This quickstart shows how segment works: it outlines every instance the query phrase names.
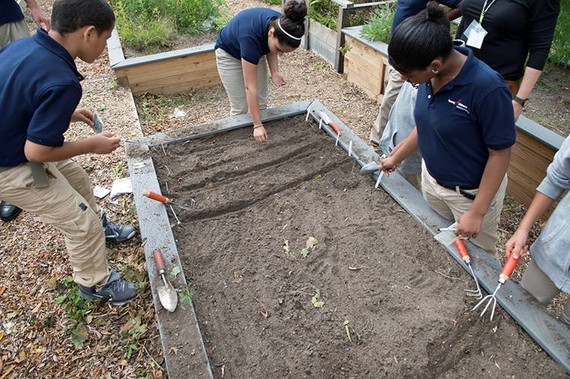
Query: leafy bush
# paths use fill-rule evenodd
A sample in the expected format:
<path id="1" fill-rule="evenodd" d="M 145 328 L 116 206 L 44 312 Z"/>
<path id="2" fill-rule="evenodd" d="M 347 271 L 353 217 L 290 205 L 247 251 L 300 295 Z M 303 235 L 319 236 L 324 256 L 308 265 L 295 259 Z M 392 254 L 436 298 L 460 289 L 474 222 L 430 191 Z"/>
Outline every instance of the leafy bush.
<path id="1" fill-rule="evenodd" d="M 370 41 L 380 41 L 388 43 L 390 37 L 392 20 L 394 16 L 395 8 L 394 4 L 383 4 L 377 8 L 369 21 L 362 27 L 362 35 Z"/>
<path id="2" fill-rule="evenodd" d="M 308 15 L 308 17 L 333 30 L 336 30 L 337 26 L 339 5 L 332 0 L 311 0 Z M 349 14 L 348 25 L 349 26 L 363 25 L 369 17 L 371 12 L 370 9 L 365 9 Z M 353 0 L 354 3 L 367 3 L 371 0 Z"/>
<path id="3" fill-rule="evenodd" d="M 553 42 L 549 58 L 551 62 L 564 65 L 570 65 L 570 0 L 561 0 L 561 11 L 557 23 Z"/>
<path id="4" fill-rule="evenodd" d="M 197 35 L 201 33 L 219 30 L 223 17 L 221 10 L 222 0 L 111 0 L 117 19 L 117 28 L 122 39 L 125 44 L 137 49 L 144 49 L 150 47 L 169 47 L 177 34 Z"/>

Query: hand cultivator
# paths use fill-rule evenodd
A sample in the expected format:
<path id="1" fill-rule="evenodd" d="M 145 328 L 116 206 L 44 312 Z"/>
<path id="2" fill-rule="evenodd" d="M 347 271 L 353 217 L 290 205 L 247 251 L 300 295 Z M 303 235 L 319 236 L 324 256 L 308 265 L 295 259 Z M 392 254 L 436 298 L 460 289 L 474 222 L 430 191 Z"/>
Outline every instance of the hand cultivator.
<path id="1" fill-rule="evenodd" d="M 174 210 L 173 205 L 177 206 L 178 207 L 183 210 L 189 210 L 190 208 L 184 205 L 182 205 L 175 203 L 169 198 L 152 191 L 143 191 L 142 195 L 149 198 L 150 199 L 160 202 L 170 207 L 171 210 L 173 215 L 176 220 L 178 225 L 182 224 L 181 223 L 177 215 Z M 193 202 L 194 204 L 194 199 Z"/>
<path id="2" fill-rule="evenodd" d="M 484 297 L 473 309 L 474 311 L 480 306 L 487 301 L 487 303 L 480 315 L 481 318 L 492 304 L 490 320 L 492 321 L 494 316 L 497 301 L 496 299 L 496 295 L 502 284 L 504 284 L 510 277 L 520 260 L 520 256 L 517 258 L 514 257 L 514 254 L 510 253 L 508 258 L 499 276 L 499 283 L 493 293 Z"/>
<path id="3" fill-rule="evenodd" d="M 454 242 L 457 249 L 462 260 L 466 263 L 469 268 L 476 285 L 476 289 L 464 289 L 465 292 L 467 292 L 467 296 L 471 296 L 477 299 L 481 299 L 483 297 L 481 289 L 477 279 L 470 263 L 470 257 L 467 249 L 462 239 L 456 238 Z"/>

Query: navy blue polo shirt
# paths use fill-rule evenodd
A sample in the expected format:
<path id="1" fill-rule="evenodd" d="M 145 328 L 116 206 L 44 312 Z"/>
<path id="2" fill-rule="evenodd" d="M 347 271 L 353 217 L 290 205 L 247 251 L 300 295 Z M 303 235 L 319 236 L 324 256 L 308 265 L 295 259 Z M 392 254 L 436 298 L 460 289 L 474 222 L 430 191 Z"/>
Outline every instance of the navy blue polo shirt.
<path id="1" fill-rule="evenodd" d="M 19 21 L 24 19 L 24 16 L 20 7 L 18 3 L 14 0 L 0 0 L 0 26 L 5 24 Z"/>
<path id="2" fill-rule="evenodd" d="M 15 41 L 5 46 L 0 52 L 0 129 L 0 167 L 12 167 L 28 161 L 23 153 L 26 140 L 42 145 L 54 147 L 62 146 L 64 142 L 64 134 L 68 128 L 73 114 L 81 98 L 82 90 L 80 83 L 82 76 L 78 73 L 74 60 L 65 48 L 49 36 L 45 30 L 39 28 L 34 36 Z"/>
<path id="3" fill-rule="evenodd" d="M 271 9 L 265 8 L 251 8 L 240 12 L 221 30 L 216 41 L 215 48 L 221 48 L 236 59 L 243 59 L 250 63 L 257 65 L 261 57 L 265 55 L 269 52 L 268 41 L 268 31 L 271 20 L 281 17 L 280 13 Z"/>
<path id="4" fill-rule="evenodd" d="M 488 149 L 499 150 L 508 148 L 515 143 L 515 125 L 510 92 L 500 75 L 474 56 L 470 49 L 457 48 L 462 54 L 467 55 L 467 60 L 457 77 L 443 87 L 434 95 L 429 81 L 419 85 L 414 115 L 417 127 L 418 144 L 430 175 L 442 184 L 470 188 L 478 188 L 489 157 Z"/>
<path id="5" fill-rule="evenodd" d="M 430 0 L 398 0 L 396 5 L 396 9 L 394 15 L 391 31 L 392 34 L 397 26 L 404 20 L 419 13 L 421 11 L 426 9 L 427 4 Z M 446 5 L 451 8 L 456 8 L 461 1 L 462 0 L 437 0 L 438 3 Z"/>

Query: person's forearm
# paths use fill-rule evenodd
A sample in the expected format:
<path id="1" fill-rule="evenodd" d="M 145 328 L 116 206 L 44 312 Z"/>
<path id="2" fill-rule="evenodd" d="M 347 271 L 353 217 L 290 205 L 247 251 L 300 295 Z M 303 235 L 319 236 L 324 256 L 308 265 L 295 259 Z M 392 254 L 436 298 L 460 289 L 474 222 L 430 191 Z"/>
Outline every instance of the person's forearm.
<path id="1" fill-rule="evenodd" d="M 267 62 L 269 67 L 270 73 L 273 75 L 275 73 L 279 72 L 278 59 L 278 55 L 274 53 L 270 52 L 266 54 Z"/>
<path id="2" fill-rule="evenodd" d="M 489 150 L 489 157 L 483 173 L 478 192 L 474 201 L 470 209 L 477 214 L 484 215 L 487 213 L 488 209 L 502 182 L 507 171 L 510 160 L 511 148 L 500 150 Z"/>
<path id="3" fill-rule="evenodd" d="M 535 222 L 545 213 L 548 208 L 555 200 L 547 196 L 540 192 L 536 192 L 536 193 L 529 207 L 517 229 L 528 233 L 531 229 Z"/>
<path id="4" fill-rule="evenodd" d="M 254 88 L 246 86 L 246 96 L 251 119 L 254 126 L 262 124 L 261 120 L 259 103 L 258 96 L 257 87 Z"/>
<path id="5" fill-rule="evenodd" d="M 30 10 L 39 9 L 40 9 L 36 1 L 34 0 L 25 0 L 27 6 Z"/>
<path id="6" fill-rule="evenodd" d="M 528 99 L 530 96 L 540 76 L 542 71 L 531 67 L 526 67 L 524 75 L 519 89 L 516 95 L 518 97 L 521 99 Z"/>
<path id="7" fill-rule="evenodd" d="M 89 139 L 78 140 L 80 141 L 66 142 L 60 147 L 53 147 L 41 145 L 28 141 L 25 142 L 24 152 L 27 159 L 32 162 L 55 162 L 60 161 L 84 154 L 92 152 L 93 148 Z"/>

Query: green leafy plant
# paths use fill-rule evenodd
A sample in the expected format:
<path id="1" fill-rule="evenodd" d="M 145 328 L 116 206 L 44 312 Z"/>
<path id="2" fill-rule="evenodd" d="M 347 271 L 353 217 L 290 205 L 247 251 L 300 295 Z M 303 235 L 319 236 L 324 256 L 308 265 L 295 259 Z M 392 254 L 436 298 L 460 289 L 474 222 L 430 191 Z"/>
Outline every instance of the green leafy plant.
<path id="1" fill-rule="evenodd" d="M 193 292 L 190 288 L 186 287 L 179 292 L 179 296 L 183 303 L 187 304 L 191 304 L 193 297 Z"/>
<path id="2" fill-rule="evenodd" d="M 224 0 L 111 0 L 117 19 L 116 26 L 124 44 L 133 48 L 141 50 L 153 47 L 169 47 L 178 33 L 193 35 L 219 30 L 227 19 L 221 10 Z"/>
<path id="3" fill-rule="evenodd" d="M 330 29 L 336 30 L 337 26 L 339 5 L 332 0 L 311 0 L 309 10 L 308 17 L 315 20 Z M 347 26 L 352 26 L 361 25 L 366 22 L 366 20 L 370 18 L 371 10 L 366 8 L 355 12 L 351 12 L 348 17 L 348 21 Z M 371 2 L 368 0 L 352 0 L 355 4 Z"/>
<path id="4" fill-rule="evenodd" d="M 79 292 L 79 287 L 74 282 L 72 277 L 67 277 L 62 285 L 70 290 L 67 293 L 56 298 L 56 304 L 61 304 L 65 306 L 65 311 L 69 318 L 78 321 L 84 321 L 86 316 L 94 310 L 95 306 L 91 303 L 82 299 Z"/>
<path id="5" fill-rule="evenodd" d="M 556 64 L 570 66 L 570 0 L 561 0 L 561 11 L 558 18 L 553 41 L 549 58 L 550 61 Z"/>
<path id="6" fill-rule="evenodd" d="M 369 21 L 362 27 L 362 35 L 370 41 L 380 41 L 388 43 L 390 38 L 391 26 L 394 15 L 395 8 L 394 4 L 383 4 L 377 8 Z"/>

